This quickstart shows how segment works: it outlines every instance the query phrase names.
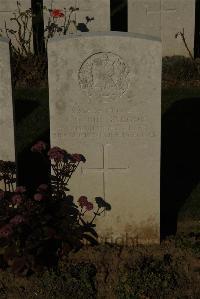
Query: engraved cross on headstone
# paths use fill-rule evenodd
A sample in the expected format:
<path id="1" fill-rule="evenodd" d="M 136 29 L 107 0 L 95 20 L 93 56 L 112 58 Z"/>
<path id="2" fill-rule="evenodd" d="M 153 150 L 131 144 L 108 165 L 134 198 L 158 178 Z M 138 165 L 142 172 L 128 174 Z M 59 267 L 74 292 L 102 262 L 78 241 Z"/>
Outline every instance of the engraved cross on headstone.
<path id="1" fill-rule="evenodd" d="M 161 9 L 159 10 L 151 10 L 149 9 L 149 5 L 145 5 L 146 13 L 147 16 L 151 14 L 157 14 L 158 12 L 158 14 L 162 13 L 160 14 L 165 13 L 176 13 L 177 10 L 174 8 L 172 8 L 164 9 L 161 3 Z"/>
<path id="2" fill-rule="evenodd" d="M 124 170 L 128 170 L 130 168 L 128 167 L 109 167 L 108 154 L 108 148 L 112 145 L 108 144 L 102 144 L 102 158 L 103 164 L 102 162 L 102 167 L 98 168 L 88 168 L 82 167 L 81 169 L 81 173 L 83 174 L 89 172 L 98 173 L 102 173 L 103 187 L 103 196 L 106 201 L 106 173 L 115 172 L 116 170 L 118 174 L 120 171 L 124 172 Z"/>

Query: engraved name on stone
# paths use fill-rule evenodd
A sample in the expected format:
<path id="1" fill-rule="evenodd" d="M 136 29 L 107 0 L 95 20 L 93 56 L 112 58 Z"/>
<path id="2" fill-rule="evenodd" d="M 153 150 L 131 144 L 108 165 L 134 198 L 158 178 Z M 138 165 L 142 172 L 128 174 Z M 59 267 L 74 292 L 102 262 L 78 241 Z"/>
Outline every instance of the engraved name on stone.
<path id="1" fill-rule="evenodd" d="M 144 113 L 128 113 L 125 111 L 120 112 L 119 110 L 113 108 L 109 108 L 116 113 L 106 114 L 99 110 L 99 114 L 95 115 L 94 111 L 86 113 L 86 111 L 82 113 L 79 111 L 77 114 L 77 106 L 76 109 L 76 113 L 72 108 L 72 112 L 70 115 L 65 121 L 74 125 L 68 125 L 65 129 L 65 133 L 61 128 L 53 135 L 58 137 L 65 136 L 69 136 L 75 138 L 96 137 L 100 138 L 113 137 L 154 137 L 156 136 L 155 132 L 151 126 L 146 118 Z"/>
<path id="2" fill-rule="evenodd" d="M 79 70 L 78 77 L 80 88 L 86 92 L 89 97 L 95 96 L 92 100 L 102 98 L 107 98 L 111 99 L 115 97 L 120 97 L 128 90 L 129 84 L 129 68 L 120 56 L 110 52 L 100 52 L 92 55 L 87 58 L 82 64 Z"/>

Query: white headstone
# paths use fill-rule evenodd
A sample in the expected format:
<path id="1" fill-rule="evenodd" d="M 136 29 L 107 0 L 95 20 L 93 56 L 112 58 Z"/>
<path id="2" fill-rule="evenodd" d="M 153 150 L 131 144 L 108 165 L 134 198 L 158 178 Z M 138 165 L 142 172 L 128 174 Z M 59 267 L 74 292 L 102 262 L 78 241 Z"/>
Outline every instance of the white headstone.
<path id="1" fill-rule="evenodd" d="M 0 160 L 7 161 L 15 161 L 15 156 L 14 135 L 13 112 L 12 94 L 11 81 L 10 62 L 9 45 L 7 39 L 0 38 L 0 134 L 1 138 L 0 149 Z M 4 188 L 4 187 L 0 181 L 0 188 Z"/>
<path id="2" fill-rule="evenodd" d="M 128 31 L 131 32 L 151 35 L 152 36 L 161 37 L 162 43 L 162 56 L 167 56 L 180 55 L 189 56 L 188 51 L 187 51 L 181 38 L 175 38 L 176 33 L 182 31 L 184 27 L 185 38 L 189 48 L 191 52 L 193 52 L 194 44 L 195 18 L 195 0 L 181 0 L 177 1 L 173 0 L 128 0 Z"/>
<path id="3" fill-rule="evenodd" d="M 76 20 L 77 24 L 79 23 L 86 24 L 88 31 L 96 32 L 101 31 L 110 31 L 110 0 L 84 0 L 86 1 L 80 0 L 44 0 L 43 5 L 48 9 L 61 9 L 64 13 L 64 8 L 66 8 L 67 20 L 70 12 L 68 8 L 73 7 L 79 8 L 78 12 L 72 14 L 72 20 Z M 49 17 L 49 12 L 44 10 L 44 22 L 45 28 L 48 23 Z M 65 19 L 61 18 L 55 18 L 54 21 L 58 24 L 63 25 Z M 87 15 L 90 18 L 95 18 L 92 21 L 87 23 L 86 19 Z"/>
<path id="4" fill-rule="evenodd" d="M 49 75 L 50 119 L 51 146 L 59 146 L 72 153 L 81 153 L 86 156 L 87 161 L 72 178 L 69 186 L 72 194 L 77 199 L 82 195 L 88 196 L 89 200 L 93 201 L 96 196 L 104 197 L 111 205 L 111 211 L 107 212 L 96 220 L 97 228 L 101 240 L 112 242 L 116 242 L 123 238 L 122 243 L 137 237 L 141 243 L 159 241 L 160 177 L 160 159 L 161 87 L 161 42 L 157 39 L 151 39 L 146 36 L 123 33 L 87 33 L 76 36 L 50 40 L 48 48 Z"/>
<path id="5" fill-rule="evenodd" d="M 18 17 L 18 12 L 17 1 L 11 0 L 0 0 L 0 31 L 1 29 L 0 34 L 4 37 L 8 37 L 6 34 L 5 25 L 5 21 L 6 23 L 6 27 L 13 30 L 18 32 L 19 27 L 16 21 L 10 20 L 10 19 L 14 17 L 13 12 L 14 14 L 15 12 Z M 20 8 L 21 12 L 23 12 L 28 9 L 31 8 L 31 0 L 17 0 L 20 4 Z M 17 47 L 19 47 L 19 42 L 18 33 L 15 38 L 14 34 L 9 34 L 9 39 L 10 37 L 11 39 L 13 44 Z M 32 24 L 32 18 L 30 18 L 28 22 L 28 29 L 31 30 Z M 22 26 L 22 33 L 23 31 L 23 24 L 19 18 L 19 20 Z M 29 32 L 27 30 L 27 33 L 26 37 L 28 37 Z M 22 20 L 25 21 L 25 20 L 26 19 Z"/>

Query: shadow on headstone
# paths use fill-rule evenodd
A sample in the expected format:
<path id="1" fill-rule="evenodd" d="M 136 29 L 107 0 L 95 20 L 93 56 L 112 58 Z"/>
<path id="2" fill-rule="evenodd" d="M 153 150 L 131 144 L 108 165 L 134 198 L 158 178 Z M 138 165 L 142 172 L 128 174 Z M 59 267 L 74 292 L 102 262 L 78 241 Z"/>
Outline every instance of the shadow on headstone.
<path id="1" fill-rule="evenodd" d="M 40 184 L 49 184 L 50 182 L 50 164 L 46 163 L 44 159 L 41 154 L 37 153 L 31 151 L 31 146 L 35 144 L 38 140 L 42 140 L 43 141 L 49 145 L 49 136 L 50 132 L 48 130 L 47 132 L 35 140 L 35 142 L 26 148 L 22 153 L 18 154 L 17 160 L 17 164 L 18 174 L 17 172 L 18 180 L 18 185 L 22 185 L 26 187 L 30 195 L 34 194 L 36 190 Z"/>
<path id="2" fill-rule="evenodd" d="M 111 19 L 111 31 L 117 31 L 128 32 L 128 1 L 126 0 L 112 0 L 110 1 Z"/>
<path id="3" fill-rule="evenodd" d="M 177 220 L 179 212 L 184 203 L 200 180 L 200 141 L 199 143 L 200 135 L 200 98 L 185 98 L 187 99 L 182 99 L 175 103 L 162 117 L 162 136 L 161 140 L 162 144 L 161 153 L 161 239 L 163 239 L 167 236 L 176 234 L 177 228 Z"/>
<path id="4" fill-rule="evenodd" d="M 16 123 L 20 123 L 23 119 L 33 112 L 33 110 L 37 108 L 40 105 L 35 101 L 28 100 L 30 101 L 25 100 L 21 100 L 19 101 L 15 101 L 15 113 Z"/>

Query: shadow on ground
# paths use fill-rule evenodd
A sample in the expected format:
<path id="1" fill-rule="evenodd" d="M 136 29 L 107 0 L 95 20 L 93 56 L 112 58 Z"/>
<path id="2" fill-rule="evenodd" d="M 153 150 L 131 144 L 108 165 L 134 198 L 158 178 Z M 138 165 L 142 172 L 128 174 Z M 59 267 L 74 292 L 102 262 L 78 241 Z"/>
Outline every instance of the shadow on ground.
<path id="1" fill-rule="evenodd" d="M 165 238 L 168 235 L 175 234 L 177 230 L 177 223 L 178 213 L 188 197 L 199 182 L 200 180 L 200 141 L 199 143 L 200 135 L 200 98 L 185 98 L 178 101 L 171 106 L 162 117 L 162 136 L 161 140 L 162 144 L 161 151 L 161 239 Z"/>

